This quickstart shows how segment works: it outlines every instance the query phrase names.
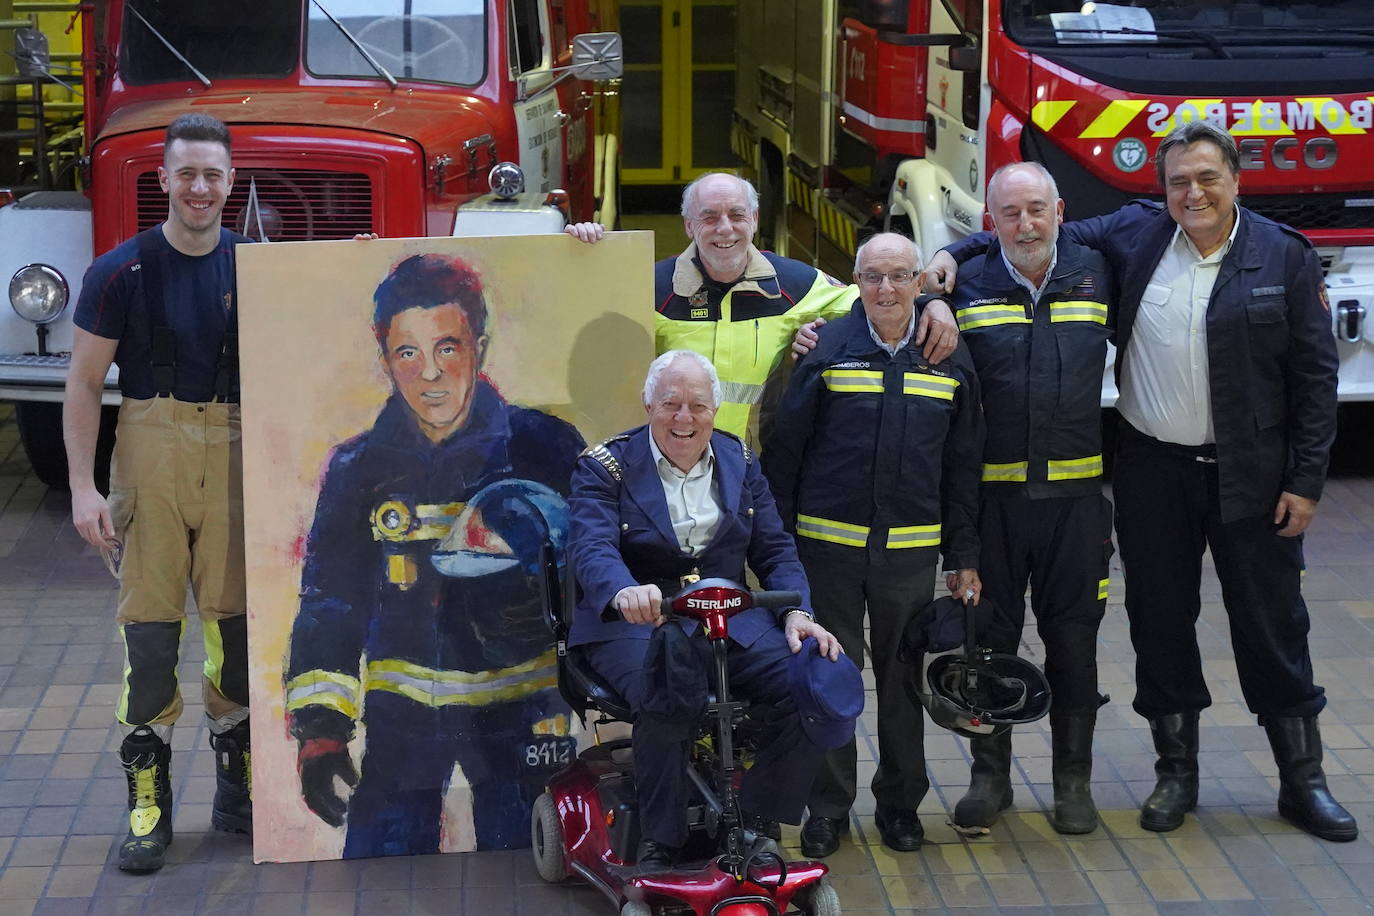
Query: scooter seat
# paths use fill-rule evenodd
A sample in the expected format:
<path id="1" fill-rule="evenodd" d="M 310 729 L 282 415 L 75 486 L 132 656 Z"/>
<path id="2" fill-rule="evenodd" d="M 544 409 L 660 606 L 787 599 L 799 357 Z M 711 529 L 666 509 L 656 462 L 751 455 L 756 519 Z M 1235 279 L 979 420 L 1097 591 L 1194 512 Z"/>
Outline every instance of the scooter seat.
<path id="1" fill-rule="evenodd" d="M 633 715 L 628 704 L 608 681 L 595 670 L 579 647 L 570 647 L 561 662 L 562 673 L 565 677 L 565 687 L 585 701 L 581 704 L 570 704 L 594 708 L 609 718 L 627 722 L 632 721 Z"/>

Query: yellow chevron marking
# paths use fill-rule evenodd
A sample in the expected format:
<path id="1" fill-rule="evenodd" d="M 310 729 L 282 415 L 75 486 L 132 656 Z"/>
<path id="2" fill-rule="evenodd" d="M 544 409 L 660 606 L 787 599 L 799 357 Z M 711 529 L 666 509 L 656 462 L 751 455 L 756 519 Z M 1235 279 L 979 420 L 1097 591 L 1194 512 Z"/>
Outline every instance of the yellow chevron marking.
<path id="1" fill-rule="evenodd" d="M 1149 103 L 1149 99 L 1118 99 L 1112 101 L 1102 113 L 1079 135 L 1079 139 L 1094 139 L 1113 138 L 1119 135 L 1122 131 Z"/>
<path id="2" fill-rule="evenodd" d="M 1047 132 L 1051 129 L 1075 106 L 1076 102 L 1072 100 L 1065 100 L 1057 101 L 1043 100 L 1036 103 L 1032 110 L 1031 117 L 1034 124 L 1042 130 Z"/>

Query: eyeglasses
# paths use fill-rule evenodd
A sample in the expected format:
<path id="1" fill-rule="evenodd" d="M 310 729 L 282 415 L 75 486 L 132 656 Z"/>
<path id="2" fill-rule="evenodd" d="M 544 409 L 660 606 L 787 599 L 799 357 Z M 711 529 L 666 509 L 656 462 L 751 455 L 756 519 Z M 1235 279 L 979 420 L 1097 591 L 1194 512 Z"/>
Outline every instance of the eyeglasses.
<path id="1" fill-rule="evenodd" d="M 911 270 L 898 270 L 886 274 L 874 271 L 868 271 L 862 272 L 858 275 L 861 282 L 866 285 L 873 286 L 880 285 L 885 277 L 893 286 L 901 286 L 911 283 L 917 275 Z"/>

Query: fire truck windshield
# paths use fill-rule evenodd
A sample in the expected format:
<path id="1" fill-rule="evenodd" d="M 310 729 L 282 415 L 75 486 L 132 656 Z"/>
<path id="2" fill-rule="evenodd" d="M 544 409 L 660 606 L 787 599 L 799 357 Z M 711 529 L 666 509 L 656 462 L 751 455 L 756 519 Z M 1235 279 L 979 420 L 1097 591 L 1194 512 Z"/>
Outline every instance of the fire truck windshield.
<path id="1" fill-rule="evenodd" d="M 1226 47 L 1260 44 L 1338 43 L 1374 46 L 1374 5 L 1364 0 L 1325 0 L 1297 3 L 1287 0 L 1249 0 L 1243 4 L 1213 0 L 1132 0 L 1122 3 L 1099 3 L 1086 0 L 1005 0 L 1004 15 L 1006 30 L 1016 40 L 1027 45 L 1093 45 L 1136 46 L 1143 54 L 1161 46 L 1200 45 L 1215 52 L 1217 57 L 1228 57 Z"/>
<path id="2" fill-rule="evenodd" d="M 120 72 L 125 82 L 134 85 L 190 81 L 251 78 L 282 78 L 294 72 L 298 60 L 300 5 L 282 2 L 227 4 L 219 0 L 139 0 L 125 3 L 119 54 Z"/>
<path id="3" fill-rule="evenodd" d="M 314 75 L 378 79 L 378 73 L 339 26 L 345 30 L 390 74 L 397 79 L 469 85 L 477 84 L 485 77 L 486 35 L 485 4 L 480 0 L 323 0 L 323 5 L 338 22 L 338 26 L 313 2 L 307 4 L 305 67 Z"/>

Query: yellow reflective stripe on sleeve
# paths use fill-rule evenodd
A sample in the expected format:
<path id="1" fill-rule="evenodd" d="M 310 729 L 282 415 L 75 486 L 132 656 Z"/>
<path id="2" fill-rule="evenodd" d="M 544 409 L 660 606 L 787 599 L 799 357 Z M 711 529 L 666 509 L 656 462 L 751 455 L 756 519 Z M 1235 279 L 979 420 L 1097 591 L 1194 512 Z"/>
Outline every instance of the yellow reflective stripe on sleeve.
<path id="1" fill-rule="evenodd" d="M 856 525 L 799 514 L 797 518 L 796 532 L 799 536 L 851 546 L 866 547 L 870 528 Z"/>
<path id="2" fill-rule="evenodd" d="M 756 384 L 721 380 L 721 391 L 722 403 L 730 403 L 750 405 L 757 403 L 761 400 L 764 388 L 763 384 Z"/>
<path id="3" fill-rule="evenodd" d="M 1105 578 L 1098 581 L 1098 600 L 1107 600 L 1109 593 L 1109 579 Z"/>
<path id="4" fill-rule="evenodd" d="M 1051 460 L 1047 462 L 1047 480 L 1058 480 L 1079 479 L 1100 476 L 1103 471 L 1103 463 L 1101 454 L 1078 459 L 1058 460 Z"/>
<path id="5" fill-rule="evenodd" d="M 883 393 L 883 375 L 882 371 L 844 369 L 827 369 L 822 372 L 823 380 L 829 390 L 856 393 Z"/>
<path id="6" fill-rule="evenodd" d="M 1050 319 L 1052 323 L 1072 321 L 1084 321 L 1105 325 L 1108 317 L 1108 306 L 1104 303 L 1089 301 L 1050 302 Z"/>
<path id="7" fill-rule="evenodd" d="M 292 678 L 286 685 L 286 708 L 288 712 L 315 705 L 331 708 L 353 719 L 357 719 L 360 683 L 357 678 L 339 672 L 315 669 Z"/>
<path id="8" fill-rule="evenodd" d="M 904 394 L 924 396 L 953 401 L 955 391 L 960 383 L 957 379 L 920 372 L 908 372 L 903 374 L 903 386 Z"/>
<path id="9" fill-rule="evenodd" d="M 556 652 L 551 649 L 537 658 L 519 665 L 488 671 L 474 672 L 434 669 L 401 659 L 385 659 L 369 662 L 367 669 L 367 691 L 377 690 L 400 694 L 420 703 L 434 707 L 453 705 L 483 705 L 516 699 L 557 685 Z"/>
<path id="10" fill-rule="evenodd" d="M 933 546 L 939 546 L 941 528 L 939 524 L 929 525 L 894 527 L 888 529 L 888 537 L 886 543 L 887 549 L 898 549 Z"/>
<path id="11" fill-rule="evenodd" d="M 1029 324 L 1033 320 L 1026 315 L 1023 305 L 990 305 L 959 309 L 956 314 L 956 320 L 961 330 L 966 331 L 984 327 L 1006 324 Z"/>
<path id="12" fill-rule="evenodd" d="M 1027 481 L 1028 462 L 1023 461 L 1007 463 L 987 463 L 983 465 L 981 480 L 987 482 L 1023 482 Z"/>

